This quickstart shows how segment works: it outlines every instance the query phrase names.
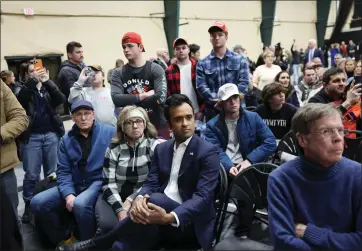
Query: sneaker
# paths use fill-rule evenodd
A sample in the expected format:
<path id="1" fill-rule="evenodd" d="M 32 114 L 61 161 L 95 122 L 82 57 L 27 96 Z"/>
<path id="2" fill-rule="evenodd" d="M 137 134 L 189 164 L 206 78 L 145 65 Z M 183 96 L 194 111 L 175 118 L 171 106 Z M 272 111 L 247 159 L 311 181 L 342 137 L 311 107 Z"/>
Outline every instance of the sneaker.
<path id="1" fill-rule="evenodd" d="M 83 251 L 95 249 L 95 246 L 92 239 L 91 239 L 83 241 L 77 242 L 76 242 L 72 244 L 58 246 L 56 249 L 56 251 Z"/>
<path id="2" fill-rule="evenodd" d="M 64 240 L 59 243 L 58 243 L 57 247 L 59 247 L 65 245 L 69 245 L 73 244 L 77 242 L 77 239 L 73 236 L 75 235 L 71 234 L 70 238 L 66 240 Z"/>

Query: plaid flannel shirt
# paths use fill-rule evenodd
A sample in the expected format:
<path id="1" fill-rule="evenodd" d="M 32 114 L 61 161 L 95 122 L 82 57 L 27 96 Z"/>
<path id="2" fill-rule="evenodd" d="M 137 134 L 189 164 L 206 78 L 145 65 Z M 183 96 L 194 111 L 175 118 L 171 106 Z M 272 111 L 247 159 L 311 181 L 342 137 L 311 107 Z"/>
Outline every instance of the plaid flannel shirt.
<path id="1" fill-rule="evenodd" d="M 217 94 L 220 87 L 227 83 L 233 83 L 237 85 L 240 93 L 245 94 L 248 92 L 249 78 L 249 64 L 246 58 L 227 49 L 225 56 L 221 59 L 217 57 L 213 51 L 206 57 L 198 62 L 196 70 L 196 87 L 198 91 L 202 97 L 205 103 L 214 106 L 218 98 Z"/>
<path id="2" fill-rule="evenodd" d="M 105 156 L 103 170 L 103 187 L 102 187 L 104 199 L 111 205 L 116 214 L 122 211 L 123 203 L 126 199 L 132 201 L 135 196 L 137 191 L 143 184 L 146 180 L 151 166 L 151 160 L 156 146 L 163 141 L 159 139 L 149 138 L 143 137 L 136 142 L 136 147 L 132 148 L 126 143 L 111 144 L 107 150 Z"/>
<path id="3" fill-rule="evenodd" d="M 166 71 L 167 85 L 167 95 L 168 97 L 174 94 L 180 94 L 181 90 L 180 81 L 180 70 L 177 64 L 178 63 L 174 63 L 170 65 Z M 199 93 L 197 92 L 196 87 L 196 67 L 197 63 L 194 59 L 190 59 L 191 63 L 191 73 L 192 85 L 197 96 L 197 99 L 199 107 L 199 111 L 203 111 L 203 100 Z"/>

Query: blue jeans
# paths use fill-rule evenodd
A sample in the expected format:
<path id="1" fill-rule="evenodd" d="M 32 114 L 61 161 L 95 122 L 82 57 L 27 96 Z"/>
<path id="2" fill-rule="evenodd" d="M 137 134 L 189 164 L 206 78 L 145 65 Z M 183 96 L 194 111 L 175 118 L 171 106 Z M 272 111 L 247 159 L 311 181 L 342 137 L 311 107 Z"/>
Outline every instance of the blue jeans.
<path id="1" fill-rule="evenodd" d="M 297 85 L 298 83 L 298 82 L 300 75 L 300 64 L 293 64 L 292 66 L 293 72 L 291 84 L 293 85 Z"/>
<path id="2" fill-rule="evenodd" d="M 67 222 L 64 221 L 65 201 L 60 194 L 57 187 L 54 187 L 38 194 L 32 198 L 30 205 L 33 212 L 42 229 L 48 236 L 51 241 L 56 244 L 63 240 L 66 240 L 70 238 L 70 230 L 67 226 Z M 78 189 L 72 212 L 80 235 L 76 237 L 81 241 L 89 239 L 95 235 L 96 229 L 95 213 L 94 212 L 95 204 L 101 189 L 102 181 L 95 181 L 87 189 Z"/>
<path id="3" fill-rule="evenodd" d="M 41 166 L 43 166 L 43 170 L 44 176 L 47 176 L 54 172 L 55 172 L 57 163 L 57 154 L 59 142 L 59 136 L 53 132 L 49 132 L 44 134 L 30 134 L 29 141 L 27 144 L 23 144 L 22 148 L 23 168 L 25 172 L 23 183 L 23 198 L 25 203 L 30 202 L 30 201 L 34 195 L 34 191 L 36 183 L 38 182 L 40 178 Z"/>

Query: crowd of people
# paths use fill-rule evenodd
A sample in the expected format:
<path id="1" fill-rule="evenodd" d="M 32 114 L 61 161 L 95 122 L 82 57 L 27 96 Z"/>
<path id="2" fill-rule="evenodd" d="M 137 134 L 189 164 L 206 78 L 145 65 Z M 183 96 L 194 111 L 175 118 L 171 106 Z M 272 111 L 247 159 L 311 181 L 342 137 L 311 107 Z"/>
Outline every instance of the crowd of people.
<path id="1" fill-rule="evenodd" d="M 18 195 L 14 168 L 22 161 L 25 174 L 23 182 L 23 198 L 26 208 L 20 220 L 26 225 L 34 217 L 36 225 L 59 250 L 124 250 L 151 249 L 156 247 L 211 250 L 214 238 L 215 200 L 220 168 L 224 168 L 231 180 L 253 165 L 277 158 L 282 165 L 272 172 L 268 181 L 268 205 L 271 240 L 276 250 L 356 250 L 362 246 L 362 173 L 360 164 L 342 156 L 345 148 L 344 137 L 358 138 L 357 130 L 362 130 L 361 107 L 362 84 L 361 77 L 361 60 L 355 59 L 357 48 L 350 40 L 348 47 L 342 42 L 340 48 L 334 44 L 330 50 L 331 65 L 326 66 L 323 52 L 316 47 L 316 40 L 309 39 L 307 50 L 299 49 L 294 41 L 290 51 L 291 61 L 280 46 L 265 46 L 255 65 L 248 57 L 246 49 L 239 44 L 229 51 L 227 43 L 229 33 L 225 22 L 217 21 L 207 29 L 213 50 L 205 57 L 200 59 L 200 46 L 190 43 L 184 38 L 176 38 L 173 43 L 173 59 L 165 48 L 157 50 L 157 57 L 146 60 L 143 55 L 145 46 L 140 35 L 134 32 L 124 34 L 121 41 L 126 62 L 118 58 L 114 68 L 105 73 L 101 65 L 85 65 L 82 46 L 79 42 L 71 42 L 66 45 L 67 60 L 62 63 L 56 82 L 51 81 L 47 67 L 37 68 L 33 61 L 21 63 L 17 82 L 12 71 L 1 71 L 1 187 L 11 206 L 7 212 L 17 217 Z M 298 155 L 285 160 L 277 146 L 290 131 L 296 140 Z M 253 217 L 246 213 L 254 206 L 243 203 L 240 210 L 239 235 L 248 238 Z M 62 119 L 57 110 L 58 105 L 64 105 L 66 113 L 70 113 L 75 125 L 66 133 Z M 41 167 L 45 176 L 57 181 L 55 185 L 39 192 L 36 187 L 40 180 Z"/>

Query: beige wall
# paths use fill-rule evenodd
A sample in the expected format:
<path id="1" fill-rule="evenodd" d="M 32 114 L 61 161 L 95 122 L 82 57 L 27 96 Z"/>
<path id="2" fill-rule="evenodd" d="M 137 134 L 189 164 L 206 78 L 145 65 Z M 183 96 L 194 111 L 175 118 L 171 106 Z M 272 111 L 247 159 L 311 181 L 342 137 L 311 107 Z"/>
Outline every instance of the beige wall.
<path id="1" fill-rule="evenodd" d="M 300 48 L 306 48 L 309 39 L 314 38 L 316 39 L 316 30 L 315 26 L 316 18 L 316 5 L 315 1 L 277 1 L 276 7 L 274 27 L 272 41 L 273 45 L 274 44 L 281 42 L 283 48 L 290 50 L 294 38 L 296 41 L 296 45 Z"/>
<path id="2" fill-rule="evenodd" d="M 230 49 L 237 44 L 240 44 L 247 49 L 250 57 L 255 58 L 259 53 L 261 46 L 261 41 L 259 31 L 260 22 L 256 19 L 261 17 L 261 5 L 260 1 L 180 1 L 180 23 L 190 22 L 189 24 L 180 26 L 179 33 L 180 36 L 188 39 L 189 43 L 195 43 L 201 46 L 201 56 L 203 57 L 208 55 L 212 48 L 209 39 L 208 29 L 215 20 L 224 20 L 229 30 L 228 45 L 229 49 Z"/>
<path id="3" fill-rule="evenodd" d="M 163 1 L 118 1 L 86 2 L 74 1 L 70 2 L 60 1 L 19 1 L 15 2 L 7 1 L 1 3 L 2 14 L 1 19 L 1 69 L 6 69 L 7 65 L 4 56 L 27 55 L 53 53 L 62 53 L 66 56 L 65 45 L 70 41 L 78 41 L 83 45 L 85 61 L 88 64 L 101 64 L 106 71 L 113 67 L 117 58 L 124 58 L 120 42 L 122 36 L 125 32 L 132 31 L 138 32 L 143 38 L 146 50 L 145 57 L 154 56 L 157 47 L 167 47 L 166 39 L 164 33 L 162 18 L 150 18 L 150 13 L 163 13 Z M 23 13 L 23 7 L 30 7 L 34 9 L 35 15 L 30 17 L 26 17 L 22 15 L 7 15 L 7 13 Z M 96 15 L 87 17 L 83 16 L 73 17 L 64 15 Z M 40 16 L 36 14 L 49 14 L 49 16 Z"/>
<path id="4" fill-rule="evenodd" d="M 202 56 L 206 56 L 210 52 L 211 47 L 207 30 L 212 22 L 217 19 L 224 20 L 229 29 L 229 35 L 228 46 L 230 49 L 236 44 L 240 44 L 247 49 L 251 59 L 256 60 L 261 51 L 262 46 L 259 29 L 261 21 L 261 1 L 181 1 L 180 6 L 180 23 L 188 22 L 188 24 L 180 26 L 180 36 L 185 37 L 191 43 L 198 43 L 201 47 L 201 52 Z M 306 48 L 307 42 L 310 38 L 316 38 L 316 31 L 315 27 L 316 17 L 316 6 L 315 1 L 277 1 L 275 14 L 274 31 L 273 30 L 272 45 L 281 42 L 283 47 L 289 50 L 294 37 L 299 45 Z"/>
<path id="5" fill-rule="evenodd" d="M 113 67 L 116 58 L 124 58 L 120 45 L 121 35 L 128 31 L 136 31 L 142 35 L 146 50 L 145 57 L 154 56 L 157 48 L 167 46 L 162 19 L 163 15 L 156 15 L 152 19 L 150 13 L 164 13 L 163 1 L 44 1 L 8 1 L 2 2 L 1 31 L 1 69 L 8 68 L 3 57 L 7 56 L 52 53 L 65 53 L 65 45 L 70 41 L 75 40 L 82 43 L 85 54 L 85 63 L 90 64 L 99 63 L 107 70 Z M 204 57 L 210 52 L 211 48 L 207 31 L 214 20 L 224 20 L 229 28 L 229 38 L 228 45 L 230 49 L 236 44 L 240 44 L 247 49 L 250 57 L 255 61 L 262 48 L 259 29 L 261 18 L 261 1 L 180 1 L 180 24 L 187 22 L 189 24 L 180 26 L 179 35 L 185 38 L 191 43 L 198 43 L 201 47 L 201 53 Z M 316 36 L 314 23 L 316 18 L 315 1 L 277 1 L 275 24 L 281 26 L 275 26 L 272 40 L 273 44 L 281 42 L 284 48 L 289 48 L 294 37 L 300 46 L 305 46 L 309 38 Z M 25 7 L 34 8 L 35 16 L 26 17 L 22 14 Z M 15 13 L 10 16 L 6 13 Z"/>

